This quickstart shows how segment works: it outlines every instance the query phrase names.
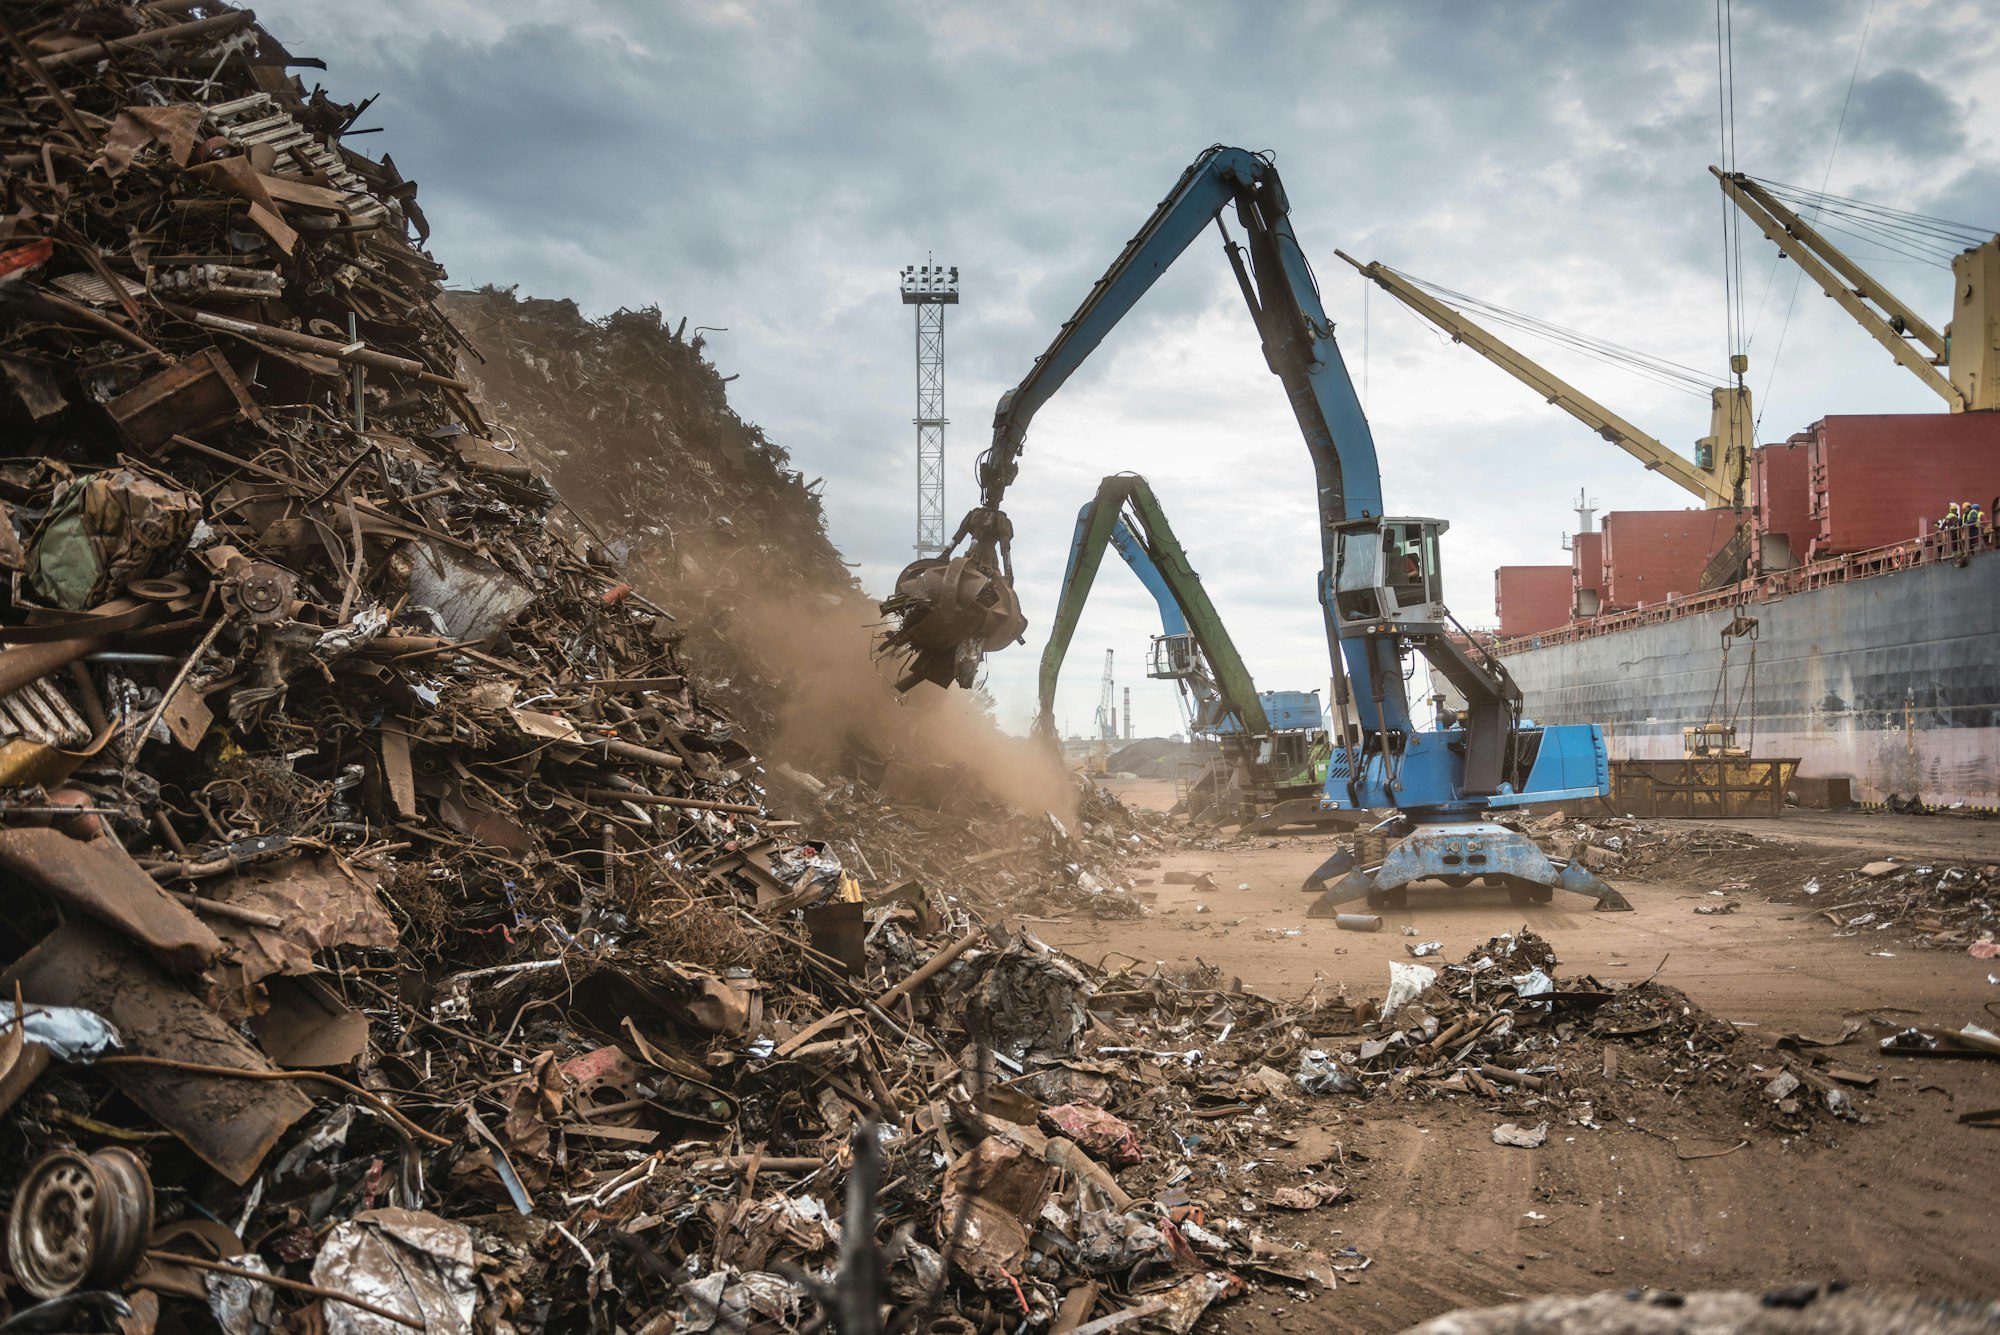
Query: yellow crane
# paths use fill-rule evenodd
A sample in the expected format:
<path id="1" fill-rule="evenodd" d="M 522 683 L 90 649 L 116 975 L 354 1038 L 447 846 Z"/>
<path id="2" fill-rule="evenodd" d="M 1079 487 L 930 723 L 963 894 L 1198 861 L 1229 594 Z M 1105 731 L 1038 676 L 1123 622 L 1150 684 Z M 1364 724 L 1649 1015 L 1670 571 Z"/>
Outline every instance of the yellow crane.
<path id="1" fill-rule="evenodd" d="M 1779 249 L 1954 412 L 2000 409 L 2000 235 L 1969 247 L 1950 259 L 1954 280 L 1953 316 L 1941 333 L 1753 177 L 1710 167 L 1726 196 Z"/>
<path id="2" fill-rule="evenodd" d="M 1338 256 L 1457 341 L 1468 346 L 1653 470 L 1700 499 L 1708 508 L 1740 508 L 1744 505 L 1754 424 L 1749 390 L 1741 384 L 1712 388 L 1710 434 L 1699 441 L 1693 461 L 1655 438 L 1422 288 L 1407 276 L 1378 262 L 1364 263 L 1337 249 Z M 1736 355 L 1730 368 L 1740 378 L 1748 363 Z"/>

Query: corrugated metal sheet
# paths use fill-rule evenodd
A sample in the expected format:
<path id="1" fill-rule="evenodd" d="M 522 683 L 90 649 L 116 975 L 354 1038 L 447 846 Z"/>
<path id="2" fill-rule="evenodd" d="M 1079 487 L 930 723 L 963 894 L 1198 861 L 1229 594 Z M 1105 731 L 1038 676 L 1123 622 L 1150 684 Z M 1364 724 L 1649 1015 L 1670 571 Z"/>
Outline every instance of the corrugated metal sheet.
<path id="1" fill-rule="evenodd" d="M 1632 608 L 1699 591 L 1701 573 L 1709 558 L 1732 538 L 1736 527 L 1735 511 L 1722 510 L 1623 511 L 1606 514 L 1603 523 L 1602 575 L 1606 607 Z"/>
<path id="2" fill-rule="evenodd" d="M 2000 413 L 1922 414 L 1828 416 L 1808 429 L 1811 514 L 1816 534 L 1812 555 L 1823 556 L 1863 551 L 1912 539 L 1930 530 L 1952 500 L 1976 500 L 1990 510 L 2000 487 Z"/>
<path id="3" fill-rule="evenodd" d="M 52 747 L 76 748 L 90 740 L 90 730 L 50 679 L 45 678 L 33 682 L 0 699 L 0 740 L 18 739 Z"/>
<path id="4" fill-rule="evenodd" d="M 1754 500 L 1757 512 L 1752 523 L 1759 540 L 1770 535 L 1785 538 L 1794 561 L 1805 561 L 1817 530 L 1812 520 L 1809 492 L 1810 454 L 1803 435 L 1783 443 L 1759 446 L 1753 454 Z"/>
<path id="5" fill-rule="evenodd" d="M 1563 625 L 1570 619 L 1572 599 L 1572 569 L 1568 566 L 1502 566 L 1495 570 L 1495 599 L 1501 637 L 1529 634 Z"/>

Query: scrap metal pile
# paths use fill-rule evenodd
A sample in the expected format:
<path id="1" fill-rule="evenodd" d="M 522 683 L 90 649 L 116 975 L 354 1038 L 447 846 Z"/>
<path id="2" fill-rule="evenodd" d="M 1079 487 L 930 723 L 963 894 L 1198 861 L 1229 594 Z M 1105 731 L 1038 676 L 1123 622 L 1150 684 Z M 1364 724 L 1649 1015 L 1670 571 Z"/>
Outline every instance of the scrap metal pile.
<path id="1" fill-rule="evenodd" d="M 1795 886 L 1799 900 L 1812 906 L 1842 934 L 1893 933 L 1895 938 L 1938 949 L 1969 950 L 1979 958 L 2000 958 L 1994 939 L 2000 932 L 2000 866 L 1947 860 L 1883 858 L 1859 866 L 1831 867 Z"/>
<path id="2" fill-rule="evenodd" d="M 479 355 L 465 370 L 506 437 L 545 472 L 565 499 L 617 548 L 630 547 L 626 567 L 634 582 L 670 604 L 683 619 L 680 648 L 691 669 L 742 726 L 767 741 L 790 684 L 736 640 L 731 619 L 742 605 L 777 597 L 809 598 L 820 606 L 843 597 L 873 615 L 826 531 L 819 482 L 792 468 L 788 451 L 730 408 L 725 380 L 704 356 L 704 335 L 650 307 L 587 319 L 572 301 L 518 297 L 512 290 L 489 288 L 446 294 L 441 303 Z"/>
<path id="3" fill-rule="evenodd" d="M 906 875 L 888 884 L 768 809 L 755 759 L 676 654 L 673 616 L 637 592 L 469 392 L 411 183 L 341 144 L 360 112 L 290 78 L 295 60 L 240 9 L 24 2 L 7 5 L 0 415 L 14 447 L 0 471 L 0 879 L 0 1208 L 7 1212 L 5 1304 L 42 1329 L 537 1329 L 701 1329 L 828 1319 L 872 1330 L 881 1310 L 963 1323 L 1084 1298 L 1117 1310 L 1127 1292 L 1186 1317 L 1234 1284 L 1190 1248 L 1164 1204 L 1138 1202 L 1076 1144 L 1099 1144 L 1108 1117 L 1057 1089 L 1088 1054 L 1156 1026 L 1155 984 L 1098 1002 L 1101 978 Z M 1131 844 L 1084 831 L 1085 849 L 1037 842 L 1016 869 L 1109 867 Z M 841 1223 L 848 1179 L 880 1185 Z M 1131 1057 L 1104 1089 L 1134 1091 L 1143 1067 Z M 993 1239 L 1006 1217 L 1034 1247 L 1019 1253 Z M 1050 1080 L 1051 1099 L 1022 1104 L 1022 1075 Z"/>
<path id="4" fill-rule="evenodd" d="M 1526 929 L 1491 939 L 1458 962 L 1441 965 L 1392 963 L 1389 991 L 1360 1042 L 1306 1054 L 1297 1078 L 1315 1092 L 1402 1097 L 1477 1095 L 1516 1119 L 1495 1132 L 1500 1142 L 1538 1148 L 1556 1123 L 1594 1130 L 1631 1123 L 1627 1113 L 1652 1115 L 1661 1093 L 1687 1114 L 1687 1128 L 1699 1134 L 1703 1118 L 1720 1125 L 1758 1124 L 1781 1132 L 1802 1131 L 1828 1115 L 1853 1121 L 1861 1117 L 1850 1084 L 1874 1084 L 1873 1079 L 1829 1074 L 1807 1049 L 1844 1043 L 1860 1026 L 1822 1044 L 1795 1036 L 1773 1051 L 1759 1050 L 1730 1025 L 1707 1014 L 1678 990 L 1654 980 L 1613 988 L 1589 976 L 1563 978 L 1553 949 L 1545 939 Z"/>
<path id="5" fill-rule="evenodd" d="M 1629 818 L 1578 819 L 1558 812 L 1527 823 L 1527 829 L 1551 856 L 1581 860 L 1594 870 L 1633 878 L 1664 867 L 1697 869 L 1713 865 L 1730 865 L 1766 846 L 1758 836 L 1716 826 L 1650 822 Z"/>
<path id="6" fill-rule="evenodd" d="M 1033 916 L 1073 913 L 1097 919 L 1133 919 L 1149 912 L 1132 873 L 1155 865 L 1159 851 L 1182 840 L 1165 816 L 1126 807 L 1104 789 L 1079 781 L 1076 819 L 1068 824 L 1050 812 L 1031 818 L 994 803 L 973 775 L 960 766 L 890 763 L 873 775 L 830 783 L 783 765 L 771 777 L 788 810 L 812 816 L 811 827 L 879 885 L 922 884 L 951 904 L 964 902 L 984 913 Z"/>

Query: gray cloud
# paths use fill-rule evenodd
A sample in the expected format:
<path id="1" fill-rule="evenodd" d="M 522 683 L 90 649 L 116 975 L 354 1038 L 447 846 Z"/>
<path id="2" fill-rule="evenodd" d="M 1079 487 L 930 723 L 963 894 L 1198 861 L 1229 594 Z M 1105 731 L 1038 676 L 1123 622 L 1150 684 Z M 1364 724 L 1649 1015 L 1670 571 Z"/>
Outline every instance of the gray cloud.
<path id="1" fill-rule="evenodd" d="M 1962 123 L 1966 109 L 1942 89 L 1912 69 L 1900 68 L 1883 71 L 1855 82 L 1849 115 L 1853 142 L 1926 158 L 1958 149 L 1966 139 Z"/>
<path id="2" fill-rule="evenodd" d="M 578 0 L 556 22 L 525 0 L 263 1 L 259 14 L 294 50 L 327 58 L 336 95 L 382 93 L 365 146 L 420 180 L 438 255 L 460 283 L 507 282 L 599 311 L 648 303 L 730 330 L 710 342 L 740 412 L 764 425 L 826 489 L 834 535 L 876 589 L 909 557 L 914 489 L 910 315 L 894 294 L 897 268 L 931 253 L 963 270 L 966 301 L 947 318 L 951 519 L 972 498 L 971 467 L 993 409 L 1197 150 L 1219 140 L 1276 152 L 1356 382 L 1364 379 L 1392 506 L 1450 517 L 1448 593 L 1466 620 L 1489 618 L 1493 564 L 1554 561 L 1576 489 L 1622 509 L 1679 505 L 1681 495 L 1462 349 L 1443 344 L 1333 258 L 1334 246 L 1698 367 L 1723 365 L 1721 203 L 1704 167 L 1718 155 L 1711 5 L 1446 2 L 1374 5 L 1055 4 Z M 1010 723 L 1023 721 L 1075 509 L 1103 473 L 1131 468 L 1152 478 L 1263 685 L 1307 688 L 1326 679 L 1312 588 L 1310 468 L 1215 244 L 1204 238 L 1038 419 L 1014 505 L 1033 646 L 996 658 L 992 678 Z M 2000 218 L 1989 88 L 2000 87 L 2000 40 L 1975 12 L 1880 0 L 1830 182 L 1833 190 L 1975 220 Z M 1738 150 L 1745 170 L 1816 185 L 1825 171 L 1867 4 L 1748 0 L 1735 8 Z M 1791 274 L 1754 233 L 1744 240 L 1747 304 L 1758 311 L 1751 377 L 1772 439 L 1833 411 L 1931 411 L 1930 397 L 1810 288 L 1790 301 Z M 1135 664 L 1157 622 L 1137 584 L 1109 567 L 1079 635 L 1063 701 L 1074 723 L 1088 721 L 1102 646 Z M 1705 432 L 1707 405 L 1595 365 L 1550 361 L 1671 444 Z M 1935 270 L 1903 266 L 1882 273 L 1941 319 L 1947 283 Z M 1145 729 L 1174 726 L 1170 688 L 1127 673 Z"/>

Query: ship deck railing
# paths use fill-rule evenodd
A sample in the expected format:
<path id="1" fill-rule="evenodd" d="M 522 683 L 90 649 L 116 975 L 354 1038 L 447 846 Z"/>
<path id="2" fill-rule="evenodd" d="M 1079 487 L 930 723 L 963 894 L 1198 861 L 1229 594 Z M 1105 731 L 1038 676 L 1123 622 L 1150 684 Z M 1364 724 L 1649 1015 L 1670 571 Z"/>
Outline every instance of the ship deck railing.
<path id="1" fill-rule="evenodd" d="M 2000 549 L 2000 529 L 1989 523 L 1975 533 L 1966 529 L 1942 531 L 1861 552 L 1828 557 L 1695 594 L 1674 596 L 1658 603 L 1609 612 L 1551 630 L 1494 641 L 1496 652 L 1505 654 L 1558 645 L 1620 632 L 1638 626 L 1659 624 L 1921 566 L 1960 562 L 1972 554 Z"/>

